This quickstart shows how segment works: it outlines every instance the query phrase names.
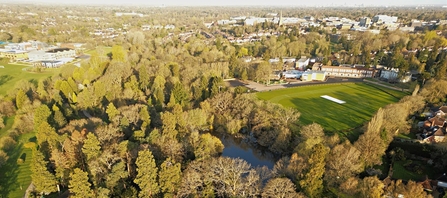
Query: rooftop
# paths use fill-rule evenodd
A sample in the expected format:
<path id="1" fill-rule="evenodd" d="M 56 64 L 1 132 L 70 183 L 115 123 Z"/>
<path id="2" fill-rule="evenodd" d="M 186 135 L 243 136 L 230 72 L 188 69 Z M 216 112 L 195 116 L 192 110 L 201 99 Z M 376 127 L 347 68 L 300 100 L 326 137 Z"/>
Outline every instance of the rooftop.
<path id="1" fill-rule="evenodd" d="M 69 48 L 55 48 L 47 51 L 45 52 L 49 53 L 54 53 L 66 51 L 73 50 Z"/>

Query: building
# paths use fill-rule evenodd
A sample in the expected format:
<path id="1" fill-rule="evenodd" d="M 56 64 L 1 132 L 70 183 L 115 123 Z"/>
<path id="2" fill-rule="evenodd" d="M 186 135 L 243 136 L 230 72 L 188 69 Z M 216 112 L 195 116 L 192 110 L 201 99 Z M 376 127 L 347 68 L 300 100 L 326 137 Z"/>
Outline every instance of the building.
<path id="1" fill-rule="evenodd" d="M 245 19 L 244 23 L 245 25 L 249 25 L 251 26 L 255 25 L 259 23 L 263 23 L 267 21 L 272 21 L 272 19 L 270 18 L 260 18 L 256 17 L 254 18 L 249 18 Z"/>
<path id="2" fill-rule="evenodd" d="M 303 81 L 325 81 L 326 77 L 326 72 L 322 71 L 307 71 L 303 73 L 302 72 L 301 79 Z"/>
<path id="3" fill-rule="evenodd" d="M 309 65 L 309 63 L 310 59 L 305 56 L 302 56 L 296 63 L 295 69 L 302 70 L 304 70 L 307 65 Z"/>
<path id="4" fill-rule="evenodd" d="M 312 70 L 313 71 L 324 71 L 328 77 L 333 77 L 354 78 L 370 78 L 374 77 L 375 71 L 374 69 L 361 67 L 351 66 L 348 67 L 344 66 L 325 66 L 321 64 L 317 63 L 313 65 Z"/>
<path id="5" fill-rule="evenodd" d="M 124 16 L 136 16 L 143 17 L 144 15 L 142 14 L 133 12 L 129 13 L 116 12 L 115 15 L 115 16 L 119 17 Z"/>
<path id="6" fill-rule="evenodd" d="M 398 21 L 398 17 L 396 16 L 380 15 L 376 15 L 375 17 L 374 15 L 372 22 L 380 24 L 387 24 L 396 23 Z"/>
<path id="7" fill-rule="evenodd" d="M 14 50 L 0 49 L 0 58 L 7 58 L 11 60 L 9 61 L 17 61 L 24 60 L 28 59 L 28 53 L 27 51 L 19 50 Z"/>
<path id="8" fill-rule="evenodd" d="M 50 50 L 44 51 L 33 51 L 28 53 L 29 60 L 34 61 L 54 60 L 56 60 L 64 58 L 72 58 L 76 57 L 76 53 L 75 50 L 68 48 L 55 48 Z"/>
<path id="9" fill-rule="evenodd" d="M 385 79 L 389 81 L 396 82 L 396 81 L 405 83 L 411 81 L 411 73 L 409 72 L 405 73 L 402 77 L 399 78 L 399 69 L 397 68 L 383 68 L 380 70 L 380 74 L 379 77 L 383 79 Z"/>
<path id="10" fill-rule="evenodd" d="M 304 71 L 292 70 L 288 70 L 284 72 L 282 72 L 282 77 L 286 78 L 286 79 L 290 78 L 294 78 L 298 79 L 302 76 L 303 72 Z"/>
<path id="11" fill-rule="evenodd" d="M 370 27 L 371 23 L 371 19 L 368 17 L 362 17 L 364 18 L 360 18 L 360 21 L 359 26 L 362 27 L 366 27 L 366 28 Z"/>

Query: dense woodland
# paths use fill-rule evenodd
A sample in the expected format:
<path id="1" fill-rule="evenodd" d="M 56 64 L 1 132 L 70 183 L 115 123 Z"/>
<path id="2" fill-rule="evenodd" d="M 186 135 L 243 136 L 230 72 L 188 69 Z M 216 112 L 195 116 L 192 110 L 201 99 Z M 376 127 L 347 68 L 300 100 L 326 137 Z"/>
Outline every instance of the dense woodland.
<path id="1" fill-rule="evenodd" d="M 63 67 L 60 74 L 38 82 L 21 81 L 4 96 L 0 96 L 0 118 L 15 116 L 10 136 L 1 138 L 0 166 L 8 159 L 7 151 L 13 147 L 18 135 L 35 132 L 37 141 L 34 146 L 31 178 L 36 187 L 35 194 L 57 192 L 57 185 L 70 191 L 72 197 L 309 197 L 380 197 L 385 194 L 395 196 L 402 194 L 406 197 L 430 197 L 417 182 L 394 181 L 386 190 L 377 176 L 365 175 L 365 171 L 380 163 L 394 137 L 400 133 L 408 133 L 410 125 L 408 119 L 427 105 L 436 105 L 446 102 L 447 84 L 445 77 L 447 67 L 445 26 L 418 34 L 385 31 L 378 35 L 358 32 L 354 40 L 343 39 L 337 43 L 330 42 L 329 33 L 322 29 L 312 30 L 306 35 L 299 34 L 298 27 L 279 27 L 273 23 L 264 27 L 284 32 L 278 37 L 265 37 L 259 42 L 240 45 L 235 45 L 220 37 L 210 41 L 198 33 L 184 41 L 174 37 L 167 38 L 166 29 L 144 32 L 134 29 L 114 40 L 101 41 L 101 45 L 114 46 L 108 57 L 103 46 L 96 47 L 99 41 L 89 40 L 84 29 L 92 26 L 70 25 L 78 35 L 58 35 L 58 31 L 45 37 L 54 42 L 79 42 L 82 38 L 97 50 L 79 67 L 68 65 Z M 247 55 L 264 58 L 288 56 L 297 57 L 303 55 L 323 57 L 328 65 L 334 52 L 339 53 L 347 63 L 382 64 L 405 71 L 416 70 L 421 72 L 421 89 L 416 88 L 413 94 L 405 97 L 400 102 L 383 107 L 361 128 L 363 132 L 357 140 L 351 141 L 336 134 L 327 134 L 319 124 L 301 125 L 299 121 L 300 113 L 296 110 L 259 100 L 243 88 L 226 88 L 223 83 L 224 78 L 233 77 L 265 81 L 273 69 L 265 60 L 251 65 L 238 59 Z M 272 170 L 265 167 L 253 167 L 242 159 L 220 157 L 224 145 L 213 133 L 221 133 L 240 138 L 248 138 L 280 157 Z M 243 10 L 224 13 L 171 8 L 177 14 L 171 19 L 151 19 L 154 24 L 156 20 L 173 20 L 177 24 L 190 24 L 201 29 L 203 19 L 218 17 L 227 17 Z M 5 40 L 20 41 L 34 38 L 39 39 L 40 34 L 33 31 L 33 17 L 8 33 L 1 33 Z M 422 12 L 388 9 L 385 13 L 395 13 L 406 18 L 439 19 L 439 12 L 432 11 Z M 376 14 L 374 10 L 356 12 L 348 9 L 327 11 L 326 15 L 360 16 Z M 446 152 L 438 151 L 435 161 L 441 171 L 447 171 Z M 311 15 L 318 12 L 305 9 L 285 12 L 293 16 Z M 256 27 L 230 27 L 234 33 L 256 31 Z M 120 24 L 132 19 L 114 18 L 112 24 Z M 14 22 L 14 18 L 3 15 L 0 21 Z M 424 49 L 416 53 L 405 53 L 408 49 Z M 205 17 L 188 17 L 201 12 Z M 100 12 L 113 13 L 105 9 L 95 8 Z M 153 11 L 155 16 L 160 16 L 160 12 Z M 30 9 L 20 6 L 16 9 Z M 255 13 L 267 12 L 261 9 Z M 43 13 L 46 7 L 39 8 Z"/>

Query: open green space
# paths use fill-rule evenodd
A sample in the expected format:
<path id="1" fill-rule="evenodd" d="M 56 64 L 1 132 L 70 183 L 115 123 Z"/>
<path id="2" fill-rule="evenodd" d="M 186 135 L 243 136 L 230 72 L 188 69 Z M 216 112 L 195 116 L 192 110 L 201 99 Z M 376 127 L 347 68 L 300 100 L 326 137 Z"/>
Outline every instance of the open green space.
<path id="1" fill-rule="evenodd" d="M 18 65 L 14 64 L 6 64 L 2 63 L 0 65 L 4 66 L 4 68 L 0 68 L 0 95 L 5 95 L 9 89 L 13 88 L 16 83 L 21 80 L 24 80 L 36 82 L 36 86 L 38 80 L 41 79 L 51 76 L 60 71 L 61 70 L 57 68 L 53 69 L 44 69 L 46 70 L 40 73 L 30 72 L 26 71 L 26 68 L 29 68 L 29 66 L 25 66 L 22 64 Z"/>
<path id="2" fill-rule="evenodd" d="M 431 166 L 427 164 L 420 161 L 412 161 L 413 166 L 419 166 L 422 172 L 418 173 L 414 170 L 406 170 L 408 169 L 404 166 L 406 162 L 404 161 L 395 161 L 393 165 L 393 173 L 392 178 L 396 179 L 407 180 L 405 181 L 411 180 L 416 181 L 420 181 L 424 180 L 426 175 L 430 178 L 434 177 L 434 168 Z"/>
<path id="3" fill-rule="evenodd" d="M 3 119 L 5 127 L 1 129 L 0 130 L 0 138 L 9 134 L 6 132 L 11 128 L 14 122 L 14 118 L 16 117 L 12 116 L 10 117 L 3 117 Z"/>
<path id="4" fill-rule="evenodd" d="M 408 93 L 406 93 L 364 83 L 344 83 L 340 84 L 330 84 L 307 86 L 297 87 L 257 93 L 258 98 L 280 104 L 286 107 L 292 107 L 297 109 L 301 114 L 300 120 L 301 124 L 310 124 L 314 122 L 319 124 L 324 127 L 326 131 L 331 132 L 350 130 L 360 126 L 371 118 L 379 108 L 391 103 L 399 102 L 397 101 Z M 320 97 L 323 95 L 327 95 L 346 102 L 342 105 Z"/>
<path id="5" fill-rule="evenodd" d="M 26 190 L 31 182 L 31 174 L 32 174 L 30 166 L 32 161 L 32 148 L 27 148 L 26 143 L 34 141 L 35 137 L 35 133 L 27 133 L 29 134 L 24 134 L 19 137 L 16 147 L 8 153 L 9 158 L 6 164 L 1 167 L 0 174 L 0 197 L 21 197 L 25 194 Z"/>
<path id="6" fill-rule="evenodd" d="M 87 54 L 91 54 L 90 55 L 94 53 L 102 52 L 104 54 L 98 54 L 101 55 L 106 56 L 110 53 L 112 52 L 112 47 L 96 47 L 98 48 L 88 50 L 83 53 Z"/>

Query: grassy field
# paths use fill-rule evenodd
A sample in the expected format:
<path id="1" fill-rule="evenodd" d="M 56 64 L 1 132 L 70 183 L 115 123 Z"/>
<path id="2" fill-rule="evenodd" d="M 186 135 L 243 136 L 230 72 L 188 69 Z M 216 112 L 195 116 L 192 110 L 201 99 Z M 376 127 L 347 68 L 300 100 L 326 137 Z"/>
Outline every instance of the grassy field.
<path id="1" fill-rule="evenodd" d="M 6 132 L 11 128 L 14 122 L 14 116 L 11 117 L 3 117 L 3 119 L 5 127 L 1 129 L 0 130 L 0 138 L 9 134 Z"/>
<path id="2" fill-rule="evenodd" d="M 332 84 L 298 87 L 257 93 L 258 98 L 280 104 L 286 107 L 291 107 L 295 108 L 301 113 L 300 122 L 304 124 L 318 123 L 324 127 L 326 131 L 330 132 L 350 130 L 360 126 L 371 118 L 378 109 L 388 104 L 397 102 L 401 98 L 406 95 L 406 93 L 364 83 L 345 83 L 341 84 Z M 322 95 L 328 95 L 347 102 L 344 104 L 340 104 L 321 98 Z"/>
<path id="3" fill-rule="evenodd" d="M 40 73 L 35 73 L 24 71 L 25 69 L 29 67 L 29 66 L 10 64 L 0 64 L 0 65 L 4 66 L 4 68 L 0 68 L 0 95 L 5 95 L 9 89 L 13 88 L 16 82 L 20 80 L 34 81 L 36 82 L 40 79 L 48 77 L 60 71 L 60 69 L 46 69 L 44 72 Z"/>
<path id="4" fill-rule="evenodd" d="M 30 165 L 32 161 L 32 148 L 26 148 L 25 145 L 27 142 L 34 141 L 35 137 L 35 133 L 27 133 L 29 134 L 24 134 L 19 137 L 16 147 L 12 151 L 8 152 L 9 159 L 8 159 L 7 163 L 2 166 L 0 172 L 0 197 L 22 197 L 25 193 L 27 188 L 31 182 L 31 172 Z M 19 163 L 18 160 L 22 158 L 23 162 Z"/>
<path id="5" fill-rule="evenodd" d="M 431 166 L 419 161 L 413 161 L 413 163 L 418 164 L 423 167 L 423 173 L 419 174 L 414 171 L 412 171 L 405 169 L 404 165 L 405 161 L 395 161 L 393 167 L 393 173 L 392 178 L 396 179 L 407 180 L 420 181 L 424 180 L 426 175 L 430 177 L 428 178 L 433 178 L 435 175 L 434 168 Z"/>

